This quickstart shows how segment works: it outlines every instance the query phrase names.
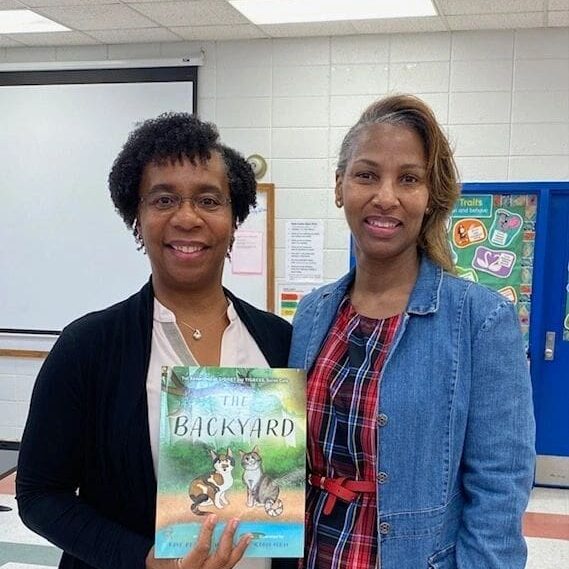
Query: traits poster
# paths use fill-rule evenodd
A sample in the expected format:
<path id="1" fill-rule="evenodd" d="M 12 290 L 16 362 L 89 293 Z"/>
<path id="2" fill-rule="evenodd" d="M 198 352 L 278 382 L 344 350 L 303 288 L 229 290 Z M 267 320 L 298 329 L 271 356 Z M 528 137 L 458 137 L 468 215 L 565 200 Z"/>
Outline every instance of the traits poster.
<path id="1" fill-rule="evenodd" d="M 480 195 L 468 194 L 460 198 L 450 219 L 449 232 L 452 252 L 458 275 L 463 278 L 484 284 L 498 291 L 516 305 L 526 347 L 529 341 L 529 321 L 531 302 L 537 199 L 537 195 Z"/>

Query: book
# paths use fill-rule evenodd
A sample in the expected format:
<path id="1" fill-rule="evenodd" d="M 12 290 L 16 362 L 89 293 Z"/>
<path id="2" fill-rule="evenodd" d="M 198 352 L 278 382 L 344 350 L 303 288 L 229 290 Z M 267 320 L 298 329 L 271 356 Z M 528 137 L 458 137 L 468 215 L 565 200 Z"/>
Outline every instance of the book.
<path id="1" fill-rule="evenodd" d="M 195 544 L 203 522 L 209 513 L 215 513 L 218 519 L 213 538 L 213 547 L 217 544 L 227 521 L 234 517 L 241 518 L 234 540 L 245 534 L 252 534 L 253 538 L 245 553 L 245 557 L 302 557 L 304 545 L 305 486 L 306 480 L 306 375 L 304 370 L 290 369 L 191 367 L 162 367 L 161 390 L 161 414 L 155 546 L 156 558 L 175 558 L 184 556 Z"/>

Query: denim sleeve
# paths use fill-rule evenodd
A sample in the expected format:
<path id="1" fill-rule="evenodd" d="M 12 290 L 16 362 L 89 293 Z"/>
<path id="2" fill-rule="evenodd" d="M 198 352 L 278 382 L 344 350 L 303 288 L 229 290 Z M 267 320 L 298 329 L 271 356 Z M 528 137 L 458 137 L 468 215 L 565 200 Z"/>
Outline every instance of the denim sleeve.
<path id="1" fill-rule="evenodd" d="M 308 343 L 313 324 L 312 319 L 313 315 L 314 295 L 309 295 L 302 298 L 299 303 L 293 319 L 293 329 L 290 349 L 288 363 L 288 367 L 303 369 L 305 366 L 306 352 L 308 348 Z"/>
<path id="2" fill-rule="evenodd" d="M 535 457 L 535 427 L 529 374 L 516 312 L 511 303 L 503 301 L 487 316 L 479 329 L 473 331 L 472 358 L 472 379 L 467 429 L 461 465 L 465 504 L 457 543 L 456 556 L 458 569 L 524 569 L 526 561 L 527 551 L 522 532 L 522 517 L 527 504 L 533 481 Z"/>
<path id="3" fill-rule="evenodd" d="M 16 482 L 16 491 L 20 517 L 25 525 L 57 546 L 90 566 L 100 569 L 144 569 L 146 556 L 153 542 L 102 516 L 91 506 L 83 501 L 76 493 L 80 483 L 86 445 L 92 445 L 93 441 L 85 440 L 86 434 L 82 418 L 88 402 L 85 383 L 88 374 L 83 368 L 72 333 L 64 331 L 43 365 L 35 384 L 29 413 L 20 448 Z"/>

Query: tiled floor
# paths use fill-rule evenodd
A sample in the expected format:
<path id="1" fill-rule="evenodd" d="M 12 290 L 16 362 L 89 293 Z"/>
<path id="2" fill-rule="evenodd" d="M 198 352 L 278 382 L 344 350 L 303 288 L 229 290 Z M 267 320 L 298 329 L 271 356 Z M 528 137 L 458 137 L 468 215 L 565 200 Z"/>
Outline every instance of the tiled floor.
<path id="1" fill-rule="evenodd" d="M 569 569 L 569 490 L 542 488 L 534 488 L 524 521 L 524 532 L 528 545 L 529 554 L 526 569 Z M 14 473 L 0 481 L 0 505 L 11 507 L 12 511 L 0 513 L 0 569 L 50 569 L 57 565 L 61 553 L 43 539 L 24 528 L 17 515 L 14 494 Z M 248 567 L 244 562 L 243 567 Z"/>

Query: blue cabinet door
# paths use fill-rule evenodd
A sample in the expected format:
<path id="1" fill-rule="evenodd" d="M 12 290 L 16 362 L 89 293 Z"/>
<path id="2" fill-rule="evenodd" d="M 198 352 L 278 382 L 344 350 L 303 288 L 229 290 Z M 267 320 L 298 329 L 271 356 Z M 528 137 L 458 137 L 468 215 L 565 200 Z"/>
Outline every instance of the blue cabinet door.
<path id="1" fill-rule="evenodd" d="M 569 191 L 550 192 L 547 210 L 546 240 L 544 250 L 543 274 L 541 278 L 541 304 L 542 318 L 536 335 L 538 339 L 532 351 L 532 373 L 537 429 L 537 439 L 536 444 L 538 456 L 536 472 L 536 484 L 552 486 L 569 487 L 569 331 L 564 328 L 569 322 Z"/>

